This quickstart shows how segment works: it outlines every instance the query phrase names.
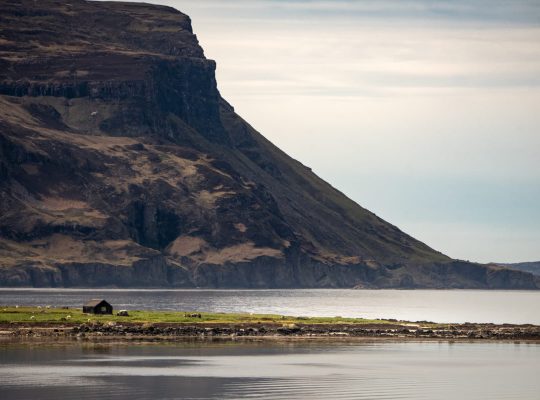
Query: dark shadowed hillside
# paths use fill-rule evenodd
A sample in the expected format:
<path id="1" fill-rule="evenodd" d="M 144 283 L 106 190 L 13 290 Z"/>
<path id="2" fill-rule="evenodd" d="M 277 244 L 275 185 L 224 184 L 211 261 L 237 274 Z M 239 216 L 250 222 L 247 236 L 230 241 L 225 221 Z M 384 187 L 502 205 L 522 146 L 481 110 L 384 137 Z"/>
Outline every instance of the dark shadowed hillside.
<path id="1" fill-rule="evenodd" d="M 537 288 L 538 283 L 528 273 L 452 260 L 399 230 L 352 201 L 270 143 L 236 114 L 217 89 L 214 61 L 205 58 L 187 16 L 169 7 L 115 2 L 0 0 L 0 286 L 13 286 L 298 287 L 411 287 Z"/>

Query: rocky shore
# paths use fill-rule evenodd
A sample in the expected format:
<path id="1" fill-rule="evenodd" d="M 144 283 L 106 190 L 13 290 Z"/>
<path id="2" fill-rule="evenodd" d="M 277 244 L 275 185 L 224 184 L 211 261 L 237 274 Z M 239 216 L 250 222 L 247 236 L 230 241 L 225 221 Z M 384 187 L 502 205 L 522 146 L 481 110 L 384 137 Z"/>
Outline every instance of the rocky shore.
<path id="1" fill-rule="evenodd" d="M 379 338 L 412 339 L 471 340 L 515 340 L 540 341 L 540 326 L 534 325 L 458 324 L 427 326 L 412 323 L 391 325 L 387 324 L 370 324 L 366 325 L 350 324 L 185 324 L 121 324 L 109 322 L 105 323 L 67 325 L 43 324 L 20 324 L 12 323 L 0 325 L 0 338 L 71 338 L 92 340 L 109 339 L 130 340 L 137 339 L 170 340 L 189 338 L 209 339 L 216 338 L 230 339 L 243 338 L 258 338 L 263 339 L 278 338 Z"/>

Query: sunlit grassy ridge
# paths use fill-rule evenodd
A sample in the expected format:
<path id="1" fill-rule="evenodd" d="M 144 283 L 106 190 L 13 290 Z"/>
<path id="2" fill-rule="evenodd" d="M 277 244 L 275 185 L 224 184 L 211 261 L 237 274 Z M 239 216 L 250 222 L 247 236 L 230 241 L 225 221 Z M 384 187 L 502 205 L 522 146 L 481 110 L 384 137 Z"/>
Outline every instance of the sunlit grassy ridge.
<path id="1" fill-rule="evenodd" d="M 129 311 L 129 316 L 103 315 L 85 314 L 79 309 L 72 308 L 68 309 L 29 307 L 0 307 L 0 323 L 70 323 L 77 324 L 91 322 L 107 322 L 111 321 L 118 322 L 145 323 L 249 323 L 314 324 L 392 324 L 396 321 L 361 319 L 363 318 L 321 317 L 297 317 L 267 314 L 229 313 L 198 313 L 202 317 L 189 317 L 192 312 L 170 311 Z"/>

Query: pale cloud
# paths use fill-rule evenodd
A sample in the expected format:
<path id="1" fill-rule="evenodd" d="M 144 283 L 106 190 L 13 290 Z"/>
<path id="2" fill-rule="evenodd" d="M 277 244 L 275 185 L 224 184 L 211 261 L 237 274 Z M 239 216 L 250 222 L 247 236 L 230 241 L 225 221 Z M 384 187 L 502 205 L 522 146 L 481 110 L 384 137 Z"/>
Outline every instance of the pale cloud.
<path id="1" fill-rule="evenodd" d="M 211 57 L 222 61 L 218 67 L 221 89 L 239 96 L 246 96 L 266 89 L 269 81 L 275 89 L 267 94 L 289 95 L 289 89 L 300 95 L 302 86 L 310 94 L 333 95 L 346 89 L 349 95 L 356 90 L 358 95 L 378 89 L 382 95 L 389 89 L 405 87 L 523 87 L 538 86 L 540 82 L 540 39 L 540 29 L 521 29 L 517 31 L 499 30 L 470 30 L 457 34 L 450 28 L 410 30 L 405 35 L 400 29 L 386 28 L 375 31 L 361 27 L 354 29 L 332 28 L 322 32 L 316 26 L 297 31 L 266 30 L 246 35 L 253 28 L 249 27 L 244 34 L 213 32 L 205 34 L 207 54 Z M 249 36 L 249 39 L 236 39 L 240 37 Z"/>
<path id="2" fill-rule="evenodd" d="M 327 1 L 305 0 L 189 0 L 161 0 L 159 3 L 191 10 L 191 14 L 201 10 L 207 13 L 208 18 L 226 17 L 230 19 L 241 19 L 247 16 L 263 20 L 276 19 L 316 19 L 331 20 L 336 18 L 340 20 L 359 19 L 417 19 L 423 21 L 427 19 L 448 20 L 457 20 L 461 23 L 480 20 L 486 23 L 513 23 L 518 24 L 538 22 L 537 18 L 540 13 L 540 6 L 536 0 L 476 0 L 472 1 L 466 0 L 337 0 Z M 216 17 L 218 11 L 220 15 Z"/>

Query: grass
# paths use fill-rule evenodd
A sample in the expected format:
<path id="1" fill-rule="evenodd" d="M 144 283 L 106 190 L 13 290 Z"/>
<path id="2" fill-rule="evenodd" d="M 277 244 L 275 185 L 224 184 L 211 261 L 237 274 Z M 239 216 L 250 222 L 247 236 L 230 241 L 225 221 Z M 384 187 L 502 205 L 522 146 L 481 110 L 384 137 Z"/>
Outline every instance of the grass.
<path id="1" fill-rule="evenodd" d="M 201 318 L 185 316 L 193 312 L 147 311 L 130 310 L 127 317 L 112 315 L 104 315 L 84 314 L 81 309 L 69 308 L 71 309 L 31 307 L 0 307 L 0 323 L 42 323 L 75 324 L 94 322 L 105 322 L 154 323 L 221 323 L 225 324 L 244 323 L 312 324 L 394 324 L 396 321 L 380 320 L 374 320 L 358 318 L 326 317 L 297 317 L 268 314 L 224 313 L 200 313 Z"/>

